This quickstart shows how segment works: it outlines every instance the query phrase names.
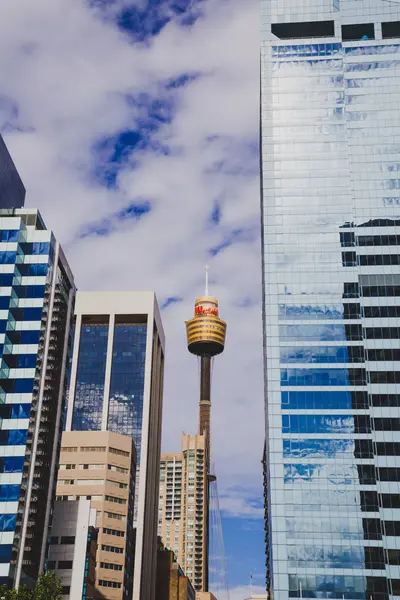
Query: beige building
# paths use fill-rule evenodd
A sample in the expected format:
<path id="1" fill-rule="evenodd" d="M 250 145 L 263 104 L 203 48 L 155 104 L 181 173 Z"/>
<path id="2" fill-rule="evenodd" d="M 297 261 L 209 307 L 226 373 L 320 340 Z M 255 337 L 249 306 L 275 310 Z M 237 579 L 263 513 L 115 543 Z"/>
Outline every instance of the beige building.
<path id="1" fill-rule="evenodd" d="M 71 501 L 83 498 L 91 501 L 91 507 L 96 510 L 96 527 L 98 531 L 98 544 L 96 560 L 96 589 L 108 600 L 121 600 L 125 597 L 131 597 L 133 584 L 133 509 L 135 489 L 135 476 L 136 454 L 132 438 L 117 433 L 101 431 L 73 431 L 63 433 L 56 495 L 58 501 Z M 124 595 L 124 589 L 128 590 L 128 596 Z"/>
<path id="2" fill-rule="evenodd" d="M 178 561 L 184 572 L 191 580 L 194 587 L 197 591 L 204 589 L 206 574 L 207 538 L 207 507 L 206 496 L 208 492 L 205 450 L 205 439 L 203 435 L 188 435 L 182 434 L 182 452 L 161 455 L 158 532 L 165 547 L 174 551 Z"/>

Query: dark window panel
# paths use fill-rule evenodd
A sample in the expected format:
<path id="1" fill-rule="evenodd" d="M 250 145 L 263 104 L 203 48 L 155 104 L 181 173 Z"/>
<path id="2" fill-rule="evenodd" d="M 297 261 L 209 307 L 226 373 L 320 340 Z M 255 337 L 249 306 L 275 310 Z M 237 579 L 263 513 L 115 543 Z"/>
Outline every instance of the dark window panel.
<path id="1" fill-rule="evenodd" d="M 400 38 L 400 21 L 394 21 L 390 22 L 384 22 L 381 24 L 382 28 L 382 35 L 383 39 Z"/>
<path id="2" fill-rule="evenodd" d="M 382 547 L 365 547 L 364 551 L 365 555 L 365 568 L 370 569 L 385 569 L 385 559 L 384 552 Z"/>
<path id="3" fill-rule="evenodd" d="M 371 328 L 366 328 L 366 339 L 400 339 L 400 332 L 399 328 L 395 327 L 389 328 L 391 327 L 375 327 Z M 399 290 L 400 293 L 400 287 Z"/>
<path id="4" fill-rule="evenodd" d="M 378 540 L 382 539 L 381 524 L 380 519 L 371 519 L 363 518 L 364 539 L 374 540 Z"/>
<path id="5" fill-rule="evenodd" d="M 376 491 L 361 491 L 360 494 L 361 504 L 361 508 L 363 512 L 377 512 L 379 509 L 378 495 Z"/>
<path id="6" fill-rule="evenodd" d="M 398 494 L 381 494 L 379 497 L 380 500 L 380 504 L 383 508 L 387 508 L 396 509 L 400 508 L 400 495 Z"/>
<path id="7" fill-rule="evenodd" d="M 362 458 L 360 459 L 368 458 L 372 458 L 374 455 L 372 440 L 370 439 L 354 439 L 355 448 L 354 453 L 355 458 Z"/>
<path id="8" fill-rule="evenodd" d="M 369 415 L 354 415 L 354 429 L 355 433 L 370 433 L 371 431 L 371 424 Z"/>
<path id="9" fill-rule="evenodd" d="M 344 308 L 344 318 L 347 319 L 356 319 L 360 318 L 361 314 L 360 304 L 358 303 L 348 303 L 348 302 L 343 304 Z"/>
<path id="10" fill-rule="evenodd" d="M 400 418 L 373 418 L 373 426 L 376 431 L 400 431 Z"/>
<path id="11" fill-rule="evenodd" d="M 362 310 L 364 318 L 383 318 L 400 317 L 400 304 L 395 306 L 365 306 Z"/>
<path id="12" fill-rule="evenodd" d="M 378 479 L 381 481 L 391 482 L 389 481 L 399 482 L 400 480 L 400 468 L 398 467 L 381 467 L 379 468 L 378 469 Z"/>
<path id="13" fill-rule="evenodd" d="M 375 384 L 395 384 L 400 383 L 400 372 L 394 371 L 371 371 L 369 374 L 370 379 L 370 383 Z"/>
<path id="14" fill-rule="evenodd" d="M 396 406 L 394 407 L 400 406 L 400 394 L 372 394 L 370 397 L 372 406 Z"/>
<path id="15" fill-rule="evenodd" d="M 313 38 L 314 37 L 334 37 L 334 21 L 313 21 L 311 22 L 285 23 L 276 23 L 271 25 L 271 30 L 274 35 L 281 39 Z"/>
<path id="16" fill-rule="evenodd" d="M 383 349 L 375 349 L 367 350 L 367 356 L 368 360 L 375 361 L 400 361 L 400 348 L 387 348 Z"/>
<path id="17" fill-rule="evenodd" d="M 391 565 L 400 565 L 400 550 L 396 549 L 390 549 L 386 551 L 387 553 L 387 563 Z M 400 594 L 395 594 L 398 595 Z"/>
<path id="18" fill-rule="evenodd" d="M 385 533 L 387 536 L 396 537 L 400 535 L 400 522 L 398 521 L 387 521 L 383 522 L 383 524 L 384 529 Z"/>
<path id="19" fill-rule="evenodd" d="M 400 456 L 400 442 L 376 442 L 374 446 L 375 448 L 375 454 L 379 456 Z"/>
<path id="20" fill-rule="evenodd" d="M 383 254 L 379 255 L 363 255 L 359 256 L 359 264 L 362 266 L 381 266 L 400 265 L 400 255 L 398 254 L 393 255 L 387 254 Z"/>
<path id="21" fill-rule="evenodd" d="M 368 23 L 364 24 L 360 24 L 342 25 L 342 41 L 358 41 L 364 39 L 375 39 L 374 24 L 372 23 Z"/>
<path id="22" fill-rule="evenodd" d="M 358 464 L 357 467 L 360 485 L 376 485 L 376 478 L 375 469 L 374 465 Z"/>

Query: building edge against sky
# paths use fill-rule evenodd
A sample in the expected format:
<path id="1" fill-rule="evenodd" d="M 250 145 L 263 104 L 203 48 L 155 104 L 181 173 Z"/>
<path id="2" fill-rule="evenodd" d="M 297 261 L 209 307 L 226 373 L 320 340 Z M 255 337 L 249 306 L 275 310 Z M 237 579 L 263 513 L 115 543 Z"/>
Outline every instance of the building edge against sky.
<path id="1" fill-rule="evenodd" d="M 22 208 L 24 205 L 26 191 L 19 174 L 15 166 L 11 156 L 7 148 L 1 135 L 0 136 L 0 208 L 7 208 L 11 209 L 16 208 Z"/>
<path id="2" fill-rule="evenodd" d="M 400 53 L 400 4 L 375 0 L 261 0 L 261 114 L 264 323 L 266 411 L 267 542 L 268 546 L 267 585 L 276 600 L 286 600 L 290 597 L 327 597 L 364 600 L 384 600 L 400 595 L 400 484 L 400 378 L 399 374 L 400 218 L 399 170 L 400 158 L 400 79 L 397 60 Z"/>
<path id="3" fill-rule="evenodd" d="M 75 305 L 75 336 L 70 380 L 66 430 L 114 430 L 134 438 L 137 453 L 136 518 L 136 538 L 133 599 L 138 600 L 142 598 L 154 599 L 157 546 L 157 526 L 163 383 L 164 356 L 165 338 L 156 298 L 154 292 L 78 292 Z M 96 343 L 97 352 L 95 357 L 88 355 L 92 343 Z M 126 357 L 126 344 L 131 353 Z M 133 379 L 127 375 L 128 371 L 134 375 Z"/>

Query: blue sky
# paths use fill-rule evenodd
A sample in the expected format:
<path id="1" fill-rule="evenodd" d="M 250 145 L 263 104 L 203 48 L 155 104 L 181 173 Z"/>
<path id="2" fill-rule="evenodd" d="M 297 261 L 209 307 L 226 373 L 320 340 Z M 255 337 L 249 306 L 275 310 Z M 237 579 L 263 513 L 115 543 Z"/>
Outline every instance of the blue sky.
<path id="1" fill-rule="evenodd" d="M 254 0 L 38 0 L 2 0 L 0 7 L 0 127 L 27 188 L 27 206 L 40 208 L 45 221 L 62 243 L 80 289 L 154 289 L 159 297 L 167 339 L 163 434 L 163 450 L 179 450 L 181 432 L 196 432 L 197 415 L 197 362 L 186 350 L 184 320 L 192 316 L 194 298 L 203 292 L 204 264 L 210 265 L 210 289 L 219 298 L 221 315 L 228 323 L 226 352 L 215 361 L 213 380 L 213 449 L 218 477 L 232 600 L 246 597 L 250 570 L 254 573 L 254 584 L 263 585 L 264 573 L 261 460 L 264 424 L 263 411 L 261 296 L 258 154 L 259 73 L 258 2 Z"/>

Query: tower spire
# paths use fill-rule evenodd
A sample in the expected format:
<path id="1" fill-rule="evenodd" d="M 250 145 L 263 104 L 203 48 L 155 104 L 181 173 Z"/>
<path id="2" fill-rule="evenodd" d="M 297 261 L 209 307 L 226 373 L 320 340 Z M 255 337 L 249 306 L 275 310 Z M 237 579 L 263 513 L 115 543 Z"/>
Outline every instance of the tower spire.
<path id="1" fill-rule="evenodd" d="M 205 267 L 205 296 L 208 296 L 209 294 L 209 267 L 207 264 Z"/>

